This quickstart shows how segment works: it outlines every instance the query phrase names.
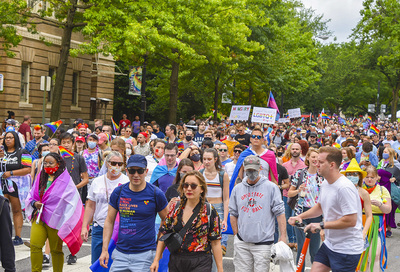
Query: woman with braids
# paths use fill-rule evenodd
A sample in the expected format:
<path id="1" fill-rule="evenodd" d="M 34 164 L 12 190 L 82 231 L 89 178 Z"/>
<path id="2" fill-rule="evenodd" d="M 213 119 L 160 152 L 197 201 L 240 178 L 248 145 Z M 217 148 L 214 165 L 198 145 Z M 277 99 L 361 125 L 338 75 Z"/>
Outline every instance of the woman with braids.
<path id="1" fill-rule="evenodd" d="M 83 206 L 76 187 L 66 168 L 65 162 L 59 154 L 55 153 L 50 153 L 44 157 L 43 164 L 43 171 L 40 171 L 30 192 L 25 202 L 32 223 L 30 240 L 31 264 L 31 271 L 42 271 L 42 266 L 43 256 L 42 249 L 45 243 L 48 238 L 50 247 L 53 266 L 54 271 L 63 271 L 64 256 L 62 248 L 63 240 L 66 242 L 71 254 L 75 255 L 79 250 L 82 244 L 79 233 L 73 233 L 77 226 L 82 224 L 83 212 Z"/>
<path id="2" fill-rule="evenodd" d="M 220 220 L 215 208 L 205 201 L 205 197 L 207 193 L 207 186 L 204 178 L 198 171 L 189 171 L 182 179 L 178 189 L 181 195 L 181 201 L 171 205 L 169 212 L 163 224 L 160 229 L 160 236 L 174 232 L 179 232 L 189 220 L 192 216 L 194 212 L 198 212 L 191 225 L 185 233 L 185 237 L 181 246 L 175 253 L 171 253 L 168 267 L 170 272 L 187 271 L 195 272 L 212 271 L 212 255 L 213 255 L 219 272 L 223 271 L 222 256 L 220 228 Z M 157 246 L 156 255 L 153 263 L 149 271 L 156 272 L 159 266 L 159 261 L 165 248 L 165 243 L 159 239 Z"/>

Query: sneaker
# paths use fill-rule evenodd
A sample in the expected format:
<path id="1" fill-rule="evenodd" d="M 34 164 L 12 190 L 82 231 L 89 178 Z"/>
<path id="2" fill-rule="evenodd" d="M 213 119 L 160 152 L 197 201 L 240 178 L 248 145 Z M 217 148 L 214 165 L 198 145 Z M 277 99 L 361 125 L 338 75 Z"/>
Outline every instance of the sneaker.
<path id="1" fill-rule="evenodd" d="M 22 237 L 16 236 L 15 237 L 13 240 L 13 242 L 14 246 L 18 246 L 23 244 L 23 240 L 20 238 Z"/>
<path id="2" fill-rule="evenodd" d="M 386 232 L 386 237 L 388 238 L 392 236 L 392 232 L 388 230 Z"/>
<path id="3" fill-rule="evenodd" d="M 50 260 L 48 255 L 47 254 L 43 254 L 43 265 L 50 265 Z"/>
<path id="4" fill-rule="evenodd" d="M 226 254 L 226 247 L 224 246 L 222 246 L 222 251 L 224 257 Z"/>
<path id="5" fill-rule="evenodd" d="M 77 257 L 72 255 L 73 254 L 71 254 L 67 256 L 67 264 L 69 265 L 73 264 L 77 262 Z"/>

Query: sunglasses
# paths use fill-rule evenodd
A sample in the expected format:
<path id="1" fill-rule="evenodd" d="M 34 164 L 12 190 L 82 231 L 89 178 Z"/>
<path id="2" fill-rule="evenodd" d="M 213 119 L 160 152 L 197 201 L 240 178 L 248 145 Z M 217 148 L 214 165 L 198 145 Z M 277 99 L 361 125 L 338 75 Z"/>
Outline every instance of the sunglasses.
<path id="1" fill-rule="evenodd" d="M 136 173 L 138 173 L 140 175 L 144 173 L 145 171 L 145 169 L 143 168 L 137 169 L 129 168 L 128 171 L 129 174 L 134 175 Z"/>
<path id="2" fill-rule="evenodd" d="M 108 162 L 113 166 L 117 166 L 115 165 L 122 166 L 123 164 L 123 162 L 119 162 L 111 161 L 112 162 Z"/>
<path id="3" fill-rule="evenodd" d="M 262 140 L 262 136 L 258 135 L 252 135 L 250 136 L 254 139 L 256 139 L 256 138 L 260 140 L 261 138 Z"/>
<path id="4" fill-rule="evenodd" d="M 227 149 L 219 149 L 220 152 L 227 152 L 229 150 Z"/>
<path id="5" fill-rule="evenodd" d="M 188 189 L 189 187 L 190 186 L 192 190 L 195 190 L 199 185 L 201 188 L 201 185 L 194 184 L 190 183 L 184 183 L 183 186 L 183 188 Z"/>
<path id="6" fill-rule="evenodd" d="M 241 150 L 234 150 L 234 153 L 239 153 L 239 154 L 243 151 Z"/>

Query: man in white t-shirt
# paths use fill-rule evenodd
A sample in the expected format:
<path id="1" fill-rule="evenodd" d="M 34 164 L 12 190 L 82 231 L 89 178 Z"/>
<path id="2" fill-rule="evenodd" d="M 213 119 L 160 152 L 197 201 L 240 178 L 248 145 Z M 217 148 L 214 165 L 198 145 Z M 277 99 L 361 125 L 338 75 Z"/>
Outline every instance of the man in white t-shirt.
<path id="1" fill-rule="evenodd" d="M 312 223 L 306 226 L 305 231 L 310 230 L 314 233 L 323 229 L 325 230 L 325 240 L 314 259 L 311 271 L 331 271 L 352 272 L 356 270 L 364 246 L 362 232 L 362 210 L 360 198 L 357 190 L 350 180 L 340 174 L 339 169 L 342 158 L 340 150 L 333 147 L 321 147 L 319 157 L 318 171 L 325 179 L 321 186 L 321 191 L 318 203 L 311 209 L 299 215 L 289 219 L 289 224 L 295 225 L 296 221 L 300 222 L 304 219 L 317 217 L 323 215 L 325 221 L 318 223 Z"/>

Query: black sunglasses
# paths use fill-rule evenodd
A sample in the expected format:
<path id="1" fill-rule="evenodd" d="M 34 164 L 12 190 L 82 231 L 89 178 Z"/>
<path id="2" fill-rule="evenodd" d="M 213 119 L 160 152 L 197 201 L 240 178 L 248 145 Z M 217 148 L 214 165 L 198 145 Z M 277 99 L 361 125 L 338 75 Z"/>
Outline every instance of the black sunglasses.
<path id="1" fill-rule="evenodd" d="M 108 162 L 113 166 L 117 166 L 115 165 L 122 166 L 123 164 L 123 162 L 119 162 L 112 161 Z"/>
<path id="2" fill-rule="evenodd" d="M 187 189 L 189 188 L 189 185 L 193 191 L 194 190 L 199 186 L 202 186 L 200 185 L 188 183 L 184 183 L 183 186 L 186 190 Z"/>
<path id="3" fill-rule="evenodd" d="M 220 152 L 227 152 L 229 150 L 227 149 L 219 149 Z"/>
<path id="4" fill-rule="evenodd" d="M 258 139 L 262 139 L 262 136 L 258 135 L 252 135 L 250 136 L 254 139 L 257 138 Z"/>
<path id="5" fill-rule="evenodd" d="M 242 150 L 234 150 L 234 153 L 240 153 L 238 154 L 242 153 Z"/>
<path id="6" fill-rule="evenodd" d="M 135 175 L 133 174 L 138 173 L 140 175 L 144 173 L 145 171 L 145 169 L 144 168 L 136 169 L 132 168 L 128 168 L 128 173 L 132 175 Z"/>

